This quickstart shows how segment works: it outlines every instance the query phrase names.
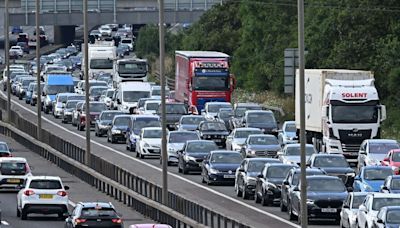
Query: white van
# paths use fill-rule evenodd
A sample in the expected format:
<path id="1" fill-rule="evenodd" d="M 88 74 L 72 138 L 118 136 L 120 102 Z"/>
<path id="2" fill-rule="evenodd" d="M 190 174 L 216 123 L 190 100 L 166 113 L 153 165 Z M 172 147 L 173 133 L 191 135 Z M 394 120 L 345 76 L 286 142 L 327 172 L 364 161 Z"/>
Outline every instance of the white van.
<path id="1" fill-rule="evenodd" d="M 150 83 L 144 82 L 134 82 L 130 81 L 132 82 L 123 82 L 119 84 L 116 92 L 116 96 L 115 98 L 117 103 L 118 109 L 119 110 L 124 112 L 133 114 L 134 113 L 136 108 L 137 108 L 137 103 L 140 98 L 146 98 L 150 97 L 151 87 Z"/>

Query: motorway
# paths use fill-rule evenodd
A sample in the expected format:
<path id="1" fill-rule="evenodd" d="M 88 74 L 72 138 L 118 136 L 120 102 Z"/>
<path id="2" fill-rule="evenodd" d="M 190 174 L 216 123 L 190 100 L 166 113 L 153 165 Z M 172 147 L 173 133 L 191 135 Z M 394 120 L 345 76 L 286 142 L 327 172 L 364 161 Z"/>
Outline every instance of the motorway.
<path id="1" fill-rule="evenodd" d="M 279 206 L 269 207 L 264 207 L 259 204 L 255 204 L 253 200 L 245 200 L 235 196 L 234 186 L 208 186 L 201 183 L 201 179 L 199 175 L 184 175 L 178 174 L 177 167 L 169 167 L 169 182 L 170 190 L 176 193 L 215 210 L 221 212 L 246 223 L 253 227 L 298 227 L 298 225 L 288 220 L 287 214 L 280 211 Z M 105 137 L 100 138 L 95 136 L 92 130 L 91 135 L 92 143 L 91 147 L 94 154 L 101 156 L 111 162 L 119 165 L 148 180 L 161 185 L 161 172 L 159 159 L 150 159 L 140 160 L 135 157 L 135 153 L 127 151 L 125 144 L 114 144 L 108 143 Z M 85 132 L 80 132 L 70 124 L 62 124 L 60 119 L 56 119 L 51 115 L 43 114 L 43 127 L 50 130 L 54 133 L 60 135 L 69 140 L 85 148 Z M 36 122 L 36 108 L 26 104 L 13 97 L 13 109 L 28 118 L 33 122 Z M 331 225 L 332 221 L 316 222 L 309 227 L 337 227 L 337 225 Z M 1 96 L 5 96 L 3 91 Z"/>
<path id="2" fill-rule="evenodd" d="M 6 141 L 13 150 L 14 157 L 25 157 L 32 168 L 33 175 L 51 175 L 60 176 L 62 179 L 64 184 L 70 187 L 70 190 L 68 190 L 70 202 L 70 210 L 76 202 L 91 201 L 102 201 L 111 202 L 116 207 L 117 211 L 123 215 L 124 224 L 127 225 L 138 223 L 147 223 L 152 221 L 144 217 L 140 214 L 114 199 L 98 191 L 78 178 L 64 171 L 35 153 L 27 149 L 13 140 L 2 135 L 0 137 L 0 141 Z M 38 228 L 49 228 L 64 227 L 64 222 L 51 215 L 47 216 L 37 215 L 31 214 L 28 220 L 23 221 L 16 217 L 16 192 L 6 192 L 2 191 L 0 194 L 0 207 L 2 211 L 2 227 L 10 227 L 19 228 L 23 227 Z"/>

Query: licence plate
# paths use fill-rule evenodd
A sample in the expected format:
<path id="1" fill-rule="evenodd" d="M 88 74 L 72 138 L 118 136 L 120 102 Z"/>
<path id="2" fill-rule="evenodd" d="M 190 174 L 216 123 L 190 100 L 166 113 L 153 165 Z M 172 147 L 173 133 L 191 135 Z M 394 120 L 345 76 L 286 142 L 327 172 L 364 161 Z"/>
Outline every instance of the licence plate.
<path id="1" fill-rule="evenodd" d="M 224 175 L 224 178 L 235 178 L 235 175 Z"/>
<path id="2" fill-rule="evenodd" d="M 39 197 L 41 199 L 52 199 L 53 197 L 53 195 L 51 194 L 40 194 Z"/>
<path id="3" fill-rule="evenodd" d="M 7 183 L 20 183 L 20 179 L 7 179 Z"/>
<path id="4" fill-rule="evenodd" d="M 215 142 L 221 142 L 221 139 L 214 139 Z"/>
<path id="5" fill-rule="evenodd" d="M 337 211 L 337 209 L 335 208 L 323 208 L 322 207 L 321 212 L 330 213 L 336 213 Z"/>

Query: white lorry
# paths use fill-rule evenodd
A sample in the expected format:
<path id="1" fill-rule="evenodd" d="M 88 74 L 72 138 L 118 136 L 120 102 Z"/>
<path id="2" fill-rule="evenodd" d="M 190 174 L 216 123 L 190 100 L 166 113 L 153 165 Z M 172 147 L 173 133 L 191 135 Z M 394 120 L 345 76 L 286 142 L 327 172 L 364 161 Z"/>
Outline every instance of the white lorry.
<path id="1" fill-rule="evenodd" d="M 138 81 L 147 82 L 149 70 L 147 60 L 143 59 L 134 58 L 130 58 L 128 59 L 120 59 L 115 62 L 115 69 L 116 71 L 114 75 L 113 80 L 114 87 L 116 87 L 120 82 L 133 81 Z"/>
<path id="2" fill-rule="evenodd" d="M 115 74 L 115 66 L 114 62 L 116 59 L 116 47 L 114 46 L 114 42 L 103 42 L 99 41 L 94 44 L 89 44 L 88 49 L 89 77 L 90 79 L 96 78 L 97 75 L 106 74 L 110 74 L 111 76 Z M 83 56 L 82 61 L 82 69 L 84 69 L 84 65 L 85 61 L 84 60 L 85 56 Z M 81 49 L 84 50 L 83 44 Z"/>
<path id="3" fill-rule="evenodd" d="M 378 93 L 374 83 L 374 77 L 372 72 L 368 71 L 350 70 L 326 69 L 305 69 L 305 126 L 307 143 L 313 143 L 318 151 L 330 153 L 342 153 L 350 163 L 357 162 L 359 146 L 364 139 L 380 138 L 381 122 L 386 119 L 386 110 L 385 106 L 380 104 Z M 300 128 L 299 75 L 297 70 L 296 77 L 296 111 L 295 116 L 297 129 Z"/>

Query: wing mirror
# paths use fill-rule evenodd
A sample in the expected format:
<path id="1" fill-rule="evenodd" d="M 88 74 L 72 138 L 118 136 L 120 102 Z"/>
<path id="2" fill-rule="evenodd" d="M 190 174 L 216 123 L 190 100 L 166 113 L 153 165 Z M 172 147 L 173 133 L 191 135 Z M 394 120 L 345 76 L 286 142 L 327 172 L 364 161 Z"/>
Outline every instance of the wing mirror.
<path id="1" fill-rule="evenodd" d="M 296 185 L 293 189 L 293 191 L 300 191 L 299 187 L 297 186 Z"/>
<path id="2" fill-rule="evenodd" d="M 241 168 L 237 171 L 241 172 L 245 172 L 246 171 L 242 168 Z"/>
<path id="3" fill-rule="evenodd" d="M 259 178 L 263 178 L 264 177 L 263 174 L 260 174 L 256 176 Z"/>

